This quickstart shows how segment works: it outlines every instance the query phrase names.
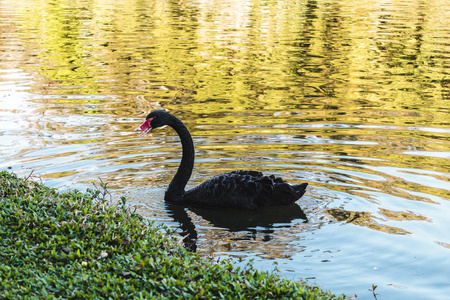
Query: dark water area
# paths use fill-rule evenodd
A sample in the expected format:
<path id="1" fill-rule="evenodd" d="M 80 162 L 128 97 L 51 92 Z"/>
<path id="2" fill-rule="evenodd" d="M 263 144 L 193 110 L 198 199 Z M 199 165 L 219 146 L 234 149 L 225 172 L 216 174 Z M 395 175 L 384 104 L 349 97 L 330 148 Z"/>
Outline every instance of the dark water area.
<path id="1" fill-rule="evenodd" d="M 0 170 L 9 168 L 23 176 L 33 173 L 46 184 L 61 189 L 87 189 L 106 181 L 114 199 L 124 196 L 147 219 L 165 224 L 180 233 L 187 231 L 196 239 L 196 251 L 201 255 L 234 259 L 237 265 L 245 265 L 251 260 L 258 269 L 278 272 L 288 279 L 306 279 L 326 289 L 362 299 L 373 299 L 372 284 L 377 285 L 378 299 L 446 299 L 450 293 L 450 140 L 450 7 L 447 0 L 419 1 L 164 1 L 20 1 L 0 0 Z M 164 202 L 164 191 L 177 169 L 181 156 L 181 146 L 175 132 L 169 128 L 159 129 L 141 139 L 134 130 L 151 110 L 164 109 L 182 119 L 192 134 L 196 149 L 196 163 L 189 187 L 223 172 L 242 169 L 251 169 L 280 176 L 292 183 L 309 182 L 308 191 L 296 205 L 255 212 L 219 211 L 173 207 Z"/>

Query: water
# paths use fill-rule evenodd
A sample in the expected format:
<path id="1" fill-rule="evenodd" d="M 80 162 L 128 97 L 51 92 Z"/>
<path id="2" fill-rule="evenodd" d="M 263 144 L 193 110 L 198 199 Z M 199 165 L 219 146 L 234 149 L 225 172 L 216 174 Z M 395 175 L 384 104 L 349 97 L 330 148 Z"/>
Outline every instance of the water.
<path id="1" fill-rule="evenodd" d="M 449 190 L 450 9 L 445 1 L 196 1 L 78 1 L 71 5 L 61 1 L 3 1 L 0 6 L 0 169 L 10 167 L 20 175 L 34 174 L 48 185 L 62 189 L 84 189 L 105 181 L 116 200 L 124 194 L 144 217 L 197 236 L 196 249 L 202 256 L 233 257 L 240 266 L 253 259 L 255 267 L 264 270 L 277 270 L 282 276 L 293 279 L 304 278 L 336 293 L 357 294 L 359 299 L 373 299 L 372 284 L 377 285 L 378 299 L 445 299 L 450 292 L 450 236 L 448 232 Z M 193 186 L 221 172 L 245 168 L 278 175 L 294 183 L 309 182 L 308 191 L 296 206 L 251 213 L 172 208 L 163 202 L 164 190 L 178 166 L 181 150 L 178 138 L 170 128 L 160 129 L 141 139 L 133 131 L 150 110 L 165 108 L 182 119 L 192 133 L 196 148 L 196 165 L 189 185 Z"/>

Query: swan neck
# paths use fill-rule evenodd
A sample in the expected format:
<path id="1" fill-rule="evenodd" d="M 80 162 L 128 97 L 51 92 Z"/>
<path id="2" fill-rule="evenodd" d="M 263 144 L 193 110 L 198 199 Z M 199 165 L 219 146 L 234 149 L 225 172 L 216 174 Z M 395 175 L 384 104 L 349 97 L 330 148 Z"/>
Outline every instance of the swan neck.
<path id="1" fill-rule="evenodd" d="M 170 202 L 181 203 L 183 200 L 183 196 L 185 192 L 185 188 L 190 178 L 193 169 L 195 156 L 194 147 L 193 143 L 192 138 L 188 130 L 182 122 L 176 117 L 172 116 L 173 118 L 171 124 L 167 124 L 170 126 L 176 131 L 180 139 L 182 146 L 182 157 L 181 162 L 177 171 L 170 183 L 165 195 L 165 200 Z"/>

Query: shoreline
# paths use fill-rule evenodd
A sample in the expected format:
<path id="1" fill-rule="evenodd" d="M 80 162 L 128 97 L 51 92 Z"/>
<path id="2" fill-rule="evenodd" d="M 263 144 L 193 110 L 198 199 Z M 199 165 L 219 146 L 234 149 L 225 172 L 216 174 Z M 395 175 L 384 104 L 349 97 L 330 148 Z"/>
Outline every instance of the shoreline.
<path id="1" fill-rule="evenodd" d="M 234 267 L 230 260 L 213 261 L 190 252 L 182 247 L 182 240 L 163 226 L 155 226 L 125 207 L 126 199 L 122 197 L 120 203 L 114 204 L 99 190 L 60 192 L 35 181 L 29 177 L 19 178 L 12 172 L 0 171 L 0 212 L 0 298 L 9 299 L 18 297 L 61 298 L 74 298 L 189 299 L 347 299 L 345 295 L 338 296 L 302 281 L 293 281 L 282 278 L 276 274 L 257 270 L 250 265 L 245 268 Z"/>

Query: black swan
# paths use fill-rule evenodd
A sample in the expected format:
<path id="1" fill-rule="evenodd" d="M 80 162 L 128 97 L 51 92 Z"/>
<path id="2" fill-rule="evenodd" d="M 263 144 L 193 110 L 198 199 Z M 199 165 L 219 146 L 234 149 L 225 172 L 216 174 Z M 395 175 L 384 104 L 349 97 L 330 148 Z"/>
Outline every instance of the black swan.
<path id="1" fill-rule="evenodd" d="M 193 170 L 194 162 L 194 146 L 190 133 L 182 122 L 174 116 L 166 112 L 160 110 L 151 112 L 146 118 L 142 125 L 138 127 L 135 131 L 144 131 L 140 134 L 140 138 L 144 136 L 153 129 L 167 125 L 171 127 L 176 131 L 180 138 L 182 146 L 182 157 L 180 165 L 175 175 L 169 185 L 165 193 L 165 201 L 177 204 L 214 208 L 232 208 L 254 210 L 264 206 L 271 206 L 290 205 L 300 198 L 304 194 L 308 184 L 304 183 L 297 185 L 291 185 L 282 179 L 274 176 L 275 175 L 266 176 L 257 171 L 238 170 L 218 175 L 189 190 L 185 191 L 185 187 L 188 182 Z"/>

